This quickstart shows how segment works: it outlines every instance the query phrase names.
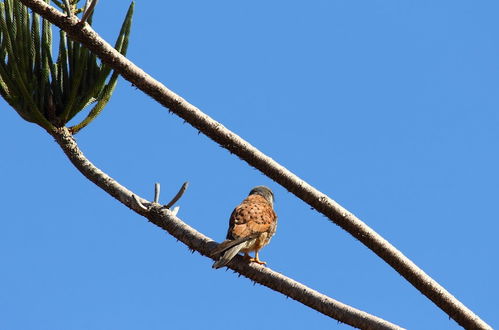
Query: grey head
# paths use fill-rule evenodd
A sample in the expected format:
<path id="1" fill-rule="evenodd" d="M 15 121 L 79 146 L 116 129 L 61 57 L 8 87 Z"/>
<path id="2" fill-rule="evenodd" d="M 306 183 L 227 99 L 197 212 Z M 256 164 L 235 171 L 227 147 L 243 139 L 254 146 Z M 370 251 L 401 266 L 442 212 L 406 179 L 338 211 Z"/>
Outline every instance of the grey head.
<path id="1" fill-rule="evenodd" d="M 274 201 L 274 195 L 273 193 L 268 187 L 264 186 L 256 186 L 250 191 L 249 195 L 257 194 L 265 198 L 272 207 L 273 207 Z"/>

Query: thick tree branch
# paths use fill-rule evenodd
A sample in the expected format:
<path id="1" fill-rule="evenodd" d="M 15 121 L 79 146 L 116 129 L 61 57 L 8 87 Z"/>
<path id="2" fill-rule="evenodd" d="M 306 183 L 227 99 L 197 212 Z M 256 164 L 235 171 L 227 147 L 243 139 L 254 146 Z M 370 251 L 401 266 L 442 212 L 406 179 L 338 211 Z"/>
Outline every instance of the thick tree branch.
<path id="1" fill-rule="evenodd" d="M 192 228 L 175 216 L 173 212 L 158 203 L 151 203 L 135 195 L 129 190 L 117 182 L 90 162 L 79 149 L 77 144 L 67 128 L 59 128 L 54 131 L 50 132 L 74 166 L 87 178 L 122 203 L 137 213 L 147 218 L 153 223 L 168 232 L 174 237 L 189 247 L 189 249 L 197 251 L 201 254 L 211 258 L 211 251 L 218 245 L 213 240 Z M 253 263 L 249 264 L 239 256 L 229 263 L 228 267 L 251 280 L 294 299 L 318 311 L 339 321 L 361 329 L 403 329 L 398 326 L 382 319 L 337 301 L 306 286 L 266 267 Z M 143 206 L 139 205 L 134 199 L 138 200 Z"/>
<path id="2" fill-rule="evenodd" d="M 90 26 L 79 24 L 77 17 L 68 17 L 47 4 L 41 0 L 18 0 L 45 18 L 65 31 L 74 39 L 80 42 L 87 47 L 106 63 L 138 88 L 172 111 L 219 144 L 265 174 L 318 211 L 325 215 L 335 223 L 348 232 L 383 259 L 414 286 L 463 327 L 477 329 L 492 329 L 489 325 L 482 320 L 404 255 L 382 237 L 347 210 L 323 193 L 313 187 L 238 136 L 160 83 L 119 53 L 97 34 Z"/>

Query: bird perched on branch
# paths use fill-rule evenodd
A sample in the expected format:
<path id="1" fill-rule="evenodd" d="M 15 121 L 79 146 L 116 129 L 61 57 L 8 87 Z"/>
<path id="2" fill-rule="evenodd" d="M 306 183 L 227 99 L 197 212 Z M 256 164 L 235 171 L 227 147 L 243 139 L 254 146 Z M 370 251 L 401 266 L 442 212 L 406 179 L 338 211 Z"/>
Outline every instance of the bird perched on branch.
<path id="1" fill-rule="evenodd" d="M 231 215 L 226 240 L 218 245 L 212 252 L 212 256 L 220 255 L 219 259 L 211 266 L 216 269 L 223 267 L 228 263 L 240 252 L 244 252 L 244 258 L 250 262 L 255 262 L 262 265 L 266 263 L 260 260 L 258 254 L 259 250 L 269 243 L 271 238 L 275 232 L 277 224 L 277 216 L 273 209 L 274 199 L 273 193 L 268 187 L 262 186 L 257 186 L 251 190 L 248 197 L 238 206 L 234 210 Z M 250 257 L 248 253 L 254 251 L 255 253 L 255 258 Z"/>

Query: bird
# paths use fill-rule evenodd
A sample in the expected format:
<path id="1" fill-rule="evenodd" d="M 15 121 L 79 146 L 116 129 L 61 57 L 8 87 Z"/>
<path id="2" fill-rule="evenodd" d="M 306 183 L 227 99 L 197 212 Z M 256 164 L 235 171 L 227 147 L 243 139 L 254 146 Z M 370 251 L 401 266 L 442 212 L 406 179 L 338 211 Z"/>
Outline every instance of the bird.
<path id="1" fill-rule="evenodd" d="M 226 265 L 240 252 L 244 252 L 244 258 L 249 262 L 254 262 L 264 266 L 266 262 L 260 260 L 258 254 L 260 250 L 269 243 L 276 230 L 277 224 L 277 216 L 273 208 L 274 202 L 274 194 L 267 186 L 256 186 L 250 192 L 247 198 L 243 200 L 241 204 L 234 209 L 230 217 L 228 230 L 226 240 L 221 243 L 213 250 L 211 254 L 214 258 L 219 257 L 211 267 L 217 269 Z M 255 251 L 255 257 L 253 258 L 247 253 Z"/>

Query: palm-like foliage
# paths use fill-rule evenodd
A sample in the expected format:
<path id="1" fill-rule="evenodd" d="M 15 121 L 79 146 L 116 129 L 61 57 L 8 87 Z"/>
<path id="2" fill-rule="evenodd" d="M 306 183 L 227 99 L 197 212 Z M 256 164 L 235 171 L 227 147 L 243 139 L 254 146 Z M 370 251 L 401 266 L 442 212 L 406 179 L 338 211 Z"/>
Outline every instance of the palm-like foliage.
<path id="1" fill-rule="evenodd" d="M 67 37 L 64 31 L 59 31 L 59 44 L 57 57 L 54 62 L 52 54 L 52 33 L 51 24 L 34 13 L 30 14 L 27 7 L 14 0 L 4 0 L 0 5 L 0 94 L 16 111 L 23 119 L 37 124 L 48 130 L 66 125 L 73 117 L 89 105 L 95 103 L 84 120 L 70 128 L 74 133 L 86 126 L 100 113 L 109 100 L 116 85 L 118 75 L 115 71 L 108 80 L 111 69 L 102 63 L 85 47 Z M 134 5 L 131 3 L 115 44 L 115 49 L 125 56 L 127 50 Z M 57 1 L 53 1 L 62 9 L 77 14 L 83 10 L 76 7 L 79 0 L 69 0 L 64 5 Z M 91 25 L 91 17 L 86 21 Z"/>

